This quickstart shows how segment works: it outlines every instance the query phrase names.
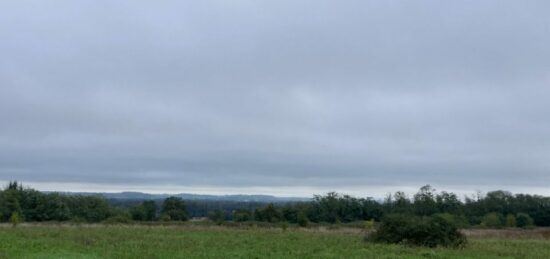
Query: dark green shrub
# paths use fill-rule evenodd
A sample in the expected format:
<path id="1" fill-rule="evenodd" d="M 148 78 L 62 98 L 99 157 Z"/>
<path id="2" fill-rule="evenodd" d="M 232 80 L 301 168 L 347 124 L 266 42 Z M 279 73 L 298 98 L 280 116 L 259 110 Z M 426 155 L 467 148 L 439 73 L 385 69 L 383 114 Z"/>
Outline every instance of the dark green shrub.
<path id="1" fill-rule="evenodd" d="M 439 216 L 432 216 L 420 217 L 411 215 L 397 214 L 391 214 L 386 216 L 382 219 L 381 223 L 376 232 L 367 237 L 367 239 L 375 242 L 400 244 L 406 244 L 431 247 L 443 246 L 444 247 L 463 247 L 466 243 L 466 239 L 464 235 L 459 232 L 457 227 L 452 223 Z"/>
<path id="2" fill-rule="evenodd" d="M 453 224 L 458 228 L 467 228 L 470 226 L 466 217 L 462 215 L 458 215 L 447 213 L 438 213 L 433 215 L 436 216 L 441 217 Z"/>
<path id="3" fill-rule="evenodd" d="M 218 210 L 214 210 L 216 211 L 213 211 L 208 214 L 208 218 L 213 222 L 218 225 L 222 225 L 223 224 L 225 220 L 225 216 L 223 212 L 224 211 Z"/>
<path id="4" fill-rule="evenodd" d="M 131 218 L 129 216 L 120 214 L 122 215 L 118 215 L 114 216 L 108 218 L 103 221 L 104 224 L 127 224 L 132 222 Z"/>
<path id="5" fill-rule="evenodd" d="M 233 218 L 232 216 L 233 221 L 238 222 L 243 222 L 253 220 L 251 211 L 242 209 L 238 209 L 233 212 Z"/>
<path id="6" fill-rule="evenodd" d="M 297 222 L 300 227 L 307 227 L 309 224 L 309 220 L 306 214 L 302 211 L 298 213 Z"/>
<path id="7" fill-rule="evenodd" d="M 280 212 L 275 206 L 275 205 L 271 203 L 260 209 L 256 209 L 254 213 L 254 219 L 257 221 L 265 221 L 273 223 L 275 222 L 279 222 L 283 218 Z"/>
<path id="8" fill-rule="evenodd" d="M 521 228 L 525 228 L 532 227 L 533 225 L 533 220 L 528 214 L 524 213 L 518 213 L 516 216 L 516 226 Z"/>

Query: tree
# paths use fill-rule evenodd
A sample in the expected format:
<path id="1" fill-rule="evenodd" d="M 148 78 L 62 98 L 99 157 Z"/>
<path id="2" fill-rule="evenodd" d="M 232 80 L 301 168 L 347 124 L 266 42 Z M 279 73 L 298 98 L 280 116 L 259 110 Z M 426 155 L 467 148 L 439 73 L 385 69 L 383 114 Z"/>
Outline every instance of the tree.
<path id="1" fill-rule="evenodd" d="M 219 225 L 223 224 L 224 220 L 225 220 L 225 216 L 223 212 L 224 211 L 219 210 L 215 210 L 215 211 L 209 213 L 208 218 L 212 221 Z"/>
<path id="2" fill-rule="evenodd" d="M 255 220 L 262 221 L 273 222 L 277 222 L 281 220 L 282 219 L 282 215 L 281 214 L 274 205 L 274 204 L 271 203 L 264 207 L 265 208 L 255 210 Z"/>
<path id="3" fill-rule="evenodd" d="M 528 214 L 524 213 L 518 213 L 516 216 L 516 223 L 517 227 L 524 228 L 531 227 L 533 224 L 533 220 Z"/>
<path id="4" fill-rule="evenodd" d="M 367 198 L 362 201 L 362 219 L 367 220 L 373 219 L 377 221 L 379 221 L 384 213 L 383 209 L 383 205 L 378 202 L 372 198 Z"/>
<path id="5" fill-rule="evenodd" d="M 436 198 L 437 210 L 442 213 L 461 214 L 461 209 L 463 205 L 456 195 L 456 194 L 443 191 L 440 194 L 436 195 Z"/>
<path id="6" fill-rule="evenodd" d="M 147 200 L 149 201 L 144 201 L 138 205 L 130 209 L 130 214 L 133 220 L 144 221 L 152 221 L 156 219 L 157 209 L 156 203 L 152 200 Z"/>
<path id="7" fill-rule="evenodd" d="M 430 185 L 426 185 L 420 188 L 419 192 L 414 195 L 414 210 L 417 215 L 431 215 L 437 212 L 437 208 L 435 198 L 435 190 Z"/>
<path id="8" fill-rule="evenodd" d="M 252 220 L 252 216 L 250 210 L 238 209 L 234 211 L 233 212 L 232 220 L 236 222 L 242 222 Z"/>
<path id="9" fill-rule="evenodd" d="M 391 210 L 390 208 L 391 213 L 402 213 L 407 214 L 405 213 L 410 213 L 412 205 L 410 201 L 405 193 L 401 191 L 397 191 L 393 196 L 393 200 L 391 204 Z"/>
<path id="10" fill-rule="evenodd" d="M 20 218 L 22 214 L 22 209 L 19 202 L 18 195 L 18 191 L 17 189 L 10 188 L 0 193 L 0 217 L 1 215 L 0 221 L 8 221 L 15 212 Z M 15 182 L 15 186 L 17 186 L 16 184 Z"/>
<path id="11" fill-rule="evenodd" d="M 288 222 L 293 223 L 297 223 L 298 217 L 298 209 L 293 206 L 284 206 L 282 210 L 282 215 L 284 219 Z"/>
<path id="12" fill-rule="evenodd" d="M 172 196 L 165 199 L 162 206 L 161 210 L 161 214 L 163 215 L 167 215 L 169 216 L 171 220 L 180 221 L 184 221 L 188 219 L 187 213 L 184 201 L 181 198 Z"/>
<path id="13" fill-rule="evenodd" d="M 76 196 L 68 196 L 67 201 L 71 214 L 71 218 L 75 219 L 80 219 L 84 220 L 88 222 L 100 222 L 106 219 L 111 216 L 111 208 L 109 204 L 103 197 L 99 196 L 88 196 L 78 195 Z"/>

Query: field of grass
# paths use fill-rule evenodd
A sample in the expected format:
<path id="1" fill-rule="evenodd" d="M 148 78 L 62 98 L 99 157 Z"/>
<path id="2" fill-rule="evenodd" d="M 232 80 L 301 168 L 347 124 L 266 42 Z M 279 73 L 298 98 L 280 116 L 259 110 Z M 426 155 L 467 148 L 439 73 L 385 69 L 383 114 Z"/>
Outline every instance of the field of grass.
<path id="1" fill-rule="evenodd" d="M 471 238 L 466 248 L 458 250 L 440 248 L 434 249 L 368 243 L 363 241 L 363 234 L 358 231 L 332 230 L 309 230 L 290 228 L 285 231 L 279 228 L 238 228 L 194 226 L 129 226 L 87 225 L 81 226 L 59 225 L 31 225 L 12 227 L 5 225 L 0 227 L 0 258 L 550 258 L 550 240 L 536 236 L 531 238 L 527 235 L 516 239 L 506 236 L 495 238 L 490 236 Z"/>

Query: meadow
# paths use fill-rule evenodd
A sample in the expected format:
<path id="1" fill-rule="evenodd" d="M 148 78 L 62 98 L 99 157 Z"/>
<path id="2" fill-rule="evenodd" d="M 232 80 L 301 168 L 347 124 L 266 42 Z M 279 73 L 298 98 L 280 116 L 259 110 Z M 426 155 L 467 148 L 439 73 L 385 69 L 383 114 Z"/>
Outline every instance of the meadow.
<path id="1" fill-rule="evenodd" d="M 363 239 L 365 234 L 363 230 L 350 228 L 305 228 L 290 227 L 288 229 L 278 228 L 206 226 L 182 225 L 154 226 L 132 225 L 117 225 L 23 224 L 16 227 L 0 225 L 0 258 L 550 258 L 550 240 L 546 229 L 524 230 L 472 230 L 465 232 L 469 237 L 468 245 L 462 249 L 434 248 L 436 249 L 405 246 L 367 243 Z"/>

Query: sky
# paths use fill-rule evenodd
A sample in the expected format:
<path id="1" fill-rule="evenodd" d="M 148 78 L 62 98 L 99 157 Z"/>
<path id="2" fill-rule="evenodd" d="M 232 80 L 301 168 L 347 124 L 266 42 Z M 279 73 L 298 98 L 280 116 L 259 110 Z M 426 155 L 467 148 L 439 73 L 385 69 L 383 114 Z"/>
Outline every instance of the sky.
<path id="1" fill-rule="evenodd" d="M 550 195 L 550 21 L 548 1 L 404 1 L 207 1 L 7 1 L 0 1 L 0 183 L 15 179 L 41 190 L 76 191 L 106 191 L 185 192 L 218 194 L 257 193 L 304 197 L 332 190 L 362 196 L 379 196 L 389 191 L 405 190 L 411 192 L 428 183 L 440 190 L 470 192 L 500 189 Z"/>

